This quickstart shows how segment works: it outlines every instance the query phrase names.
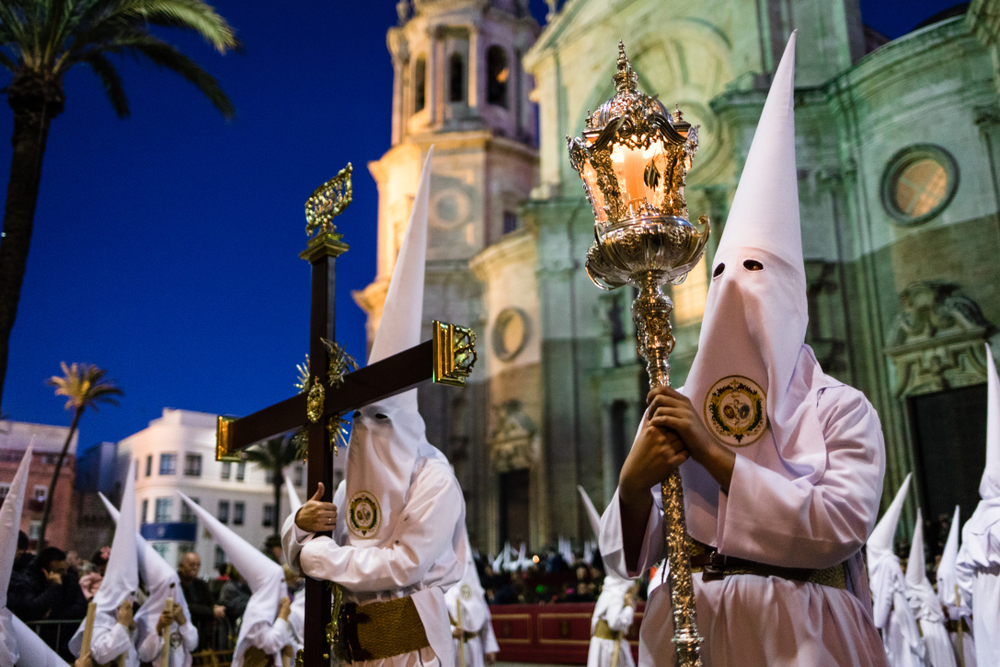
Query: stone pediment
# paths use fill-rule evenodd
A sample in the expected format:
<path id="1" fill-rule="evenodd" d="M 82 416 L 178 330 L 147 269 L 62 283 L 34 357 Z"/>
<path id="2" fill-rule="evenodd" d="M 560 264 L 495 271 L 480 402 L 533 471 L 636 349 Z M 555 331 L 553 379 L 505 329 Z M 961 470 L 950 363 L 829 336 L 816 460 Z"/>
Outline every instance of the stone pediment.
<path id="1" fill-rule="evenodd" d="M 892 342 L 885 352 L 893 361 L 895 368 L 895 391 L 901 397 L 929 393 L 986 382 L 987 374 L 985 343 L 995 330 L 994 326 L 986 320 L 976 302 L 957 293 L 958 285 L 942 282 L 915 282 L 898 295 L 900 312 L 893 324 L 889 338 Z"/>

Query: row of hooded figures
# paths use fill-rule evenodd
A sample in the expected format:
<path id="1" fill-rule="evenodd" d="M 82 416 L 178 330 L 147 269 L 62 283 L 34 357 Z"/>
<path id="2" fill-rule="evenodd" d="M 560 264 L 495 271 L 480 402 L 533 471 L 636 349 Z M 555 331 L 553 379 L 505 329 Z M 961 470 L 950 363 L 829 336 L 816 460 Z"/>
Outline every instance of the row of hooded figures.
<path id="1" fill-rule="evenodd" d="M 981 502 L 964 528 L 959 550 L 956 520 L 936 596 L 922 569 L 922 539 L 918 533 L 905 577 L 891 546 L 906 484 L 876 528 L 885 469 L 885 448 L 877 413 L 861 392 L 825 374 L 805 340 L 808 317 L 795 159 L 793 34 L 776 71 L 713 263 L 698 351 L 683 389 L 654 389 L 619 478 L 619 485 L 602 517 L 590 511 L 608 576 L 594 613 L 590 665 L 632 666 L 632 655 L 624 635 L 633 619 L 631 583 L 666 556 L 659 482 L 679 466 L 683 485 L 702 664 L 707 667 L 881 665 L 903 666 L 1000 665 L 1000 382 L 990 362 L 987 463 L 980 487 Z M 493 654 L 489 620 L 466 533 L 464 495 L 445 456 L 427 441 L 414 390 L 359 409 L 354 415 L 345 480 L 327 503 L 321 487 L 282 526 L 282 549 L 291 569 L 338 585 L 336 653 L 347 663 L 377 667 L 481 665 L 480 638 Z M 133 476 L 129 475 L 105 581 L 97 594 L 92 628 L 85 621 L 72 644 L 90 663 L 133 666 L 152 657 L 164 667 L 190 666 L 191 625 L 172 570 L 136 536 Z M 285 665 L 301 640 L 301 603 L 281 604 L 287 593 L 282 569 L 184 497 L 254 590 L 234 645 L 233 666 Z M 432 148 L 428 153 L 368 362 L 375 362 L 420 343 Z M 638 652 L 640 665 L 676 665 L 669 585 L 662 585 L 662 566 L 643 613 Z M 4 607 L 0 607 L 0 667 L 60 665 L 60 661 Z M 0 583 L 8 579 L 26 474 L 24 462 L 1 511 Z M 152 594 L 132 618 L 130 597 L 137 587 L 140 572 Z M 956 649 L 947 635 L 942 607 L 965 633 Z M 181 611 L 163 612 L 169 597 Z"/>

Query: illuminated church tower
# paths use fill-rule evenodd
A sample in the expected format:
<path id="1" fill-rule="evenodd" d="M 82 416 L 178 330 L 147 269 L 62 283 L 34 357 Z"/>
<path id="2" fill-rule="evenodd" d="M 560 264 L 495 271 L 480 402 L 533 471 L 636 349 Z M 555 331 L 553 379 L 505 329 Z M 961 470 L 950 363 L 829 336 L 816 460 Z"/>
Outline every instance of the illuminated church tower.
<path id="1" fill-rule="evenodd" d="M 464 489 L 493 490 L 469 498 L 469 525 L 489 521 L 496 526 L 496 507 L 510 499 L 497 497 L 497 476 L 481 446 L 496 427 L 489 407 L 506 401 L 508 392 L 495 386 L 496 374 L 525 376 L 523 364 L 539 367 L 539 339 L 526 340 L 530 318 L 538 322 L 537 308 L 503 314 L 502 341 L 493 342 L 487 329 L 494 326 L 506 292 L 516 289 L 536 294 L 534 240 L 519 221 L 518 210 L 535 184 L 538 163 L 536 106 L 528 99 L 534 83 L 521 67 L 522 55 L 532 46 L 541 29 L 528 10 L 528 0 L 402 0 L 397 3 L 399 25 L 388 30 L 387 41 L 394 68 L 392 147 L 369 167 L 379 189 L 377 272 L 374 282 L 353 296 L 367 314 L 369 341 L 378 327 L 390 278 L 409 215 L 427 148 L 435 145 L 430 202 L 424 314 L 428 331 L 432 318 L 475 328 L 478 334 L 479 360 L 469 388 L 463 391 L 434 387 L 421 390 L 420 399 L 430 441 L 448 454 Z M 541 399 L 538 391 L 527 391 L 535 421 L 541 418 Z M 473 543 L 495 545 L 498 535 L 473 535 Z M 536 494 L 525 483 L 514 492 L 524 496 Z M 527 275 L 530 284 L 511 284 L 508 279 L 522 280 Z"/>

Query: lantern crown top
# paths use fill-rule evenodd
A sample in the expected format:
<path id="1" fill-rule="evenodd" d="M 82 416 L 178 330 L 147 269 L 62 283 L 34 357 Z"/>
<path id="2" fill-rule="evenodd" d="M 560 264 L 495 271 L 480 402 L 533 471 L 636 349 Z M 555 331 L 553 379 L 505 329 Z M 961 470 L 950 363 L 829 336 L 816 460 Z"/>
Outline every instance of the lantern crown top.
<path id="1" fill-rule="evenodd" d="M 614 78 L 617 92 L 635 92 L 637 88 L 638 79 L 637 75 L 632 68 L 626 54 L 623 41 L 619 41 L 619 52 L 617 64 L 617 72 Z"/>

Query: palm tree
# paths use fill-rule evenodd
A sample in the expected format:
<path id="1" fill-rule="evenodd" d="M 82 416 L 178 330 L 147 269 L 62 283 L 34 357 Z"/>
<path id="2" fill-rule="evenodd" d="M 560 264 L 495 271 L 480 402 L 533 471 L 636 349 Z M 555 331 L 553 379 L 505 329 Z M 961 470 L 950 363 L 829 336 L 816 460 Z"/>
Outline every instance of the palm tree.
<path id="1" fill-rule="evenodd" d="M 296 437 L 296 432 L 292 431 L 280 436 L 275 437 L 244 451 L 244 459 L 262 468 L 271 472 L 274 494 L 273 535 L 280 535 L 280 528 L 278 520 L 280 512 L 281 491 L 284 480 L 283 470 L 299 459 L 298 444 Z"/>
<path id="2" fill-rule="evenodd" d="M 130 55 L 178 73 L 198 88 L 228 120 L 235 110 L 216 80 L 173 46 L 150 33 L 152 26 L 191 30 L 201 35 L 221 53 L 239 46 L 233 30 L 226 21 L 202 0 L 0 0 L 0 64 L 14 75 L 9 87 L 3 89 L 14 112 L 13 149 L 0 248 L 0 397 L 1 401 L 9 350 L 9 338 L 14 325 L 29 249 L 45 149 L 51 121 L 61 113 L 64 107 L 63 75 L 76 65 L 85 64 L 97 75 L 117 115 L 123 118 L 130 114 L 122 81 L 108 55 Z"/>
<path id="3" fill-rule="evenodd" d="M 123 396 L 123 391 L 111 381 L 104 379 L 106 371 L 92 364 L 73 364 L 69 367 L 65 362 L 61 362 L 63 377 L 54 376 L 47 380 L 46 384 L 56 387 L 55 395 L 67 396 L 65 410 L 73 410 L 73 417 L 68 435 L 56 464 L 48 492 L 38 539 L 38 549 L 45 547 L 45 535 L 60 472 L 69 446 L 77 430 L 82 413 L 89 407 L 96 412 L 98 403 L 119 404 L 114 396 Z"/>

